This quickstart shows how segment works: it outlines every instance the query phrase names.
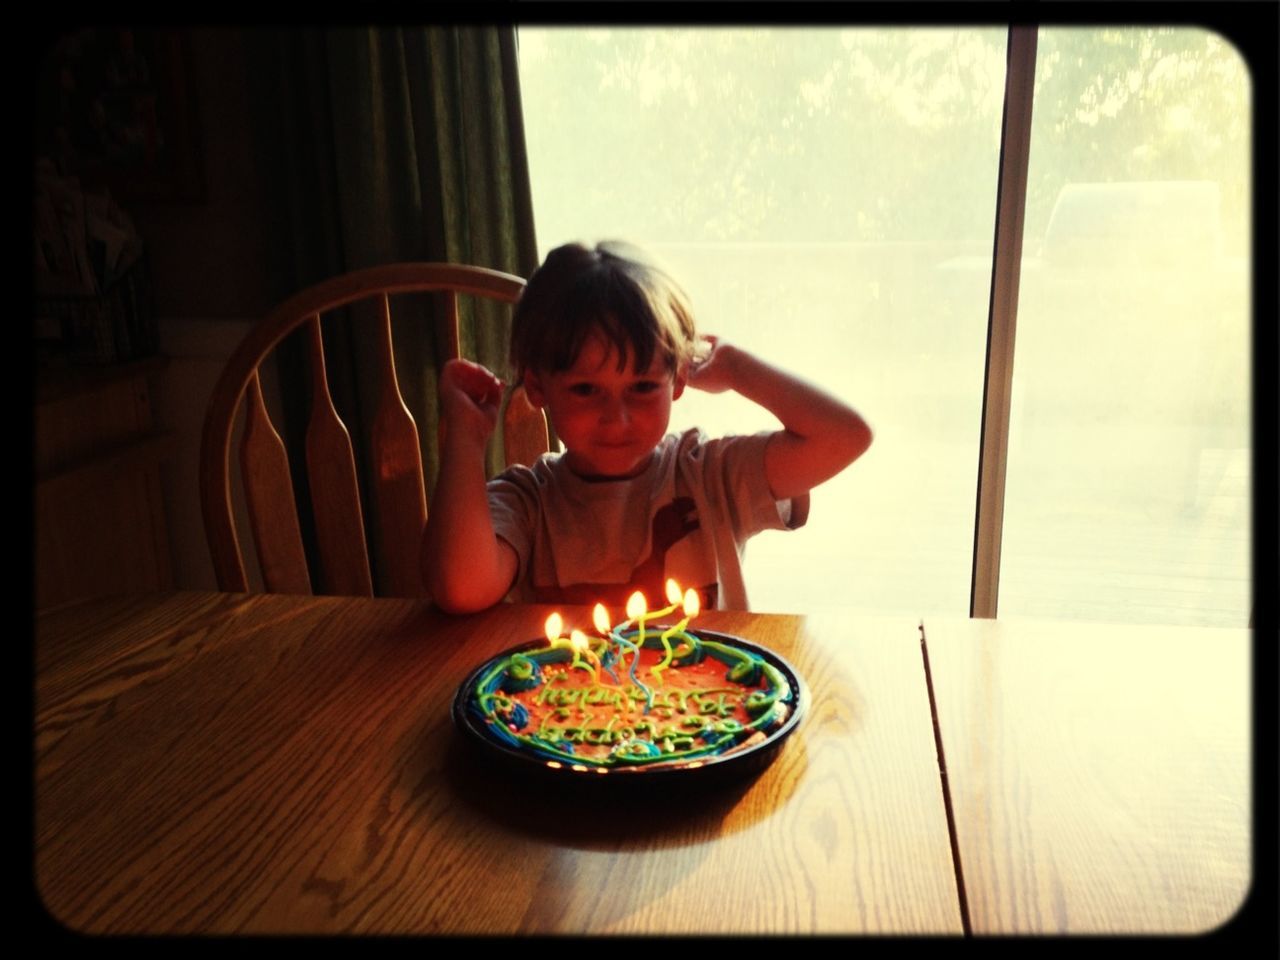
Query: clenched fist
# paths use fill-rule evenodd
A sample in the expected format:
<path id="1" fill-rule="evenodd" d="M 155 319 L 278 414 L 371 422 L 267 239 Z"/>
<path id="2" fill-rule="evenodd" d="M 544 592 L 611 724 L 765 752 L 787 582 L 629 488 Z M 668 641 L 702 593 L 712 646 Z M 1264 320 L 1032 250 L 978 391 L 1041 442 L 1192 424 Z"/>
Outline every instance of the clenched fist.
<path id="1" fill-rule="evenodd" d="M 458 434 L 483 442 L 491 435 L 496 426 L 504 383 L 483 366 L 464 359 L 451 359 L 445 364 L 439 379 L 438 390 L 442 413 L 451 435 Z"/>

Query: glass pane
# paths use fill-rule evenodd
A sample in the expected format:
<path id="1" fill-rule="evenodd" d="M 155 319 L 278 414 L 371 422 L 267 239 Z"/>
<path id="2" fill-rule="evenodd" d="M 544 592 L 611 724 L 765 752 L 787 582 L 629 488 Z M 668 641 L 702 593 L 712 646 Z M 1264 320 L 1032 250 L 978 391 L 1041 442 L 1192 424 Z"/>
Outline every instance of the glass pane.
<path id="1" fill-rule="evenodd" d="M 1249 345 L 1248 250 L 1250 94 L 1247 70 L 1232 46 L 1201 29 L 1045 29 L 1040 31 L 1012 403 L 999 613 L 1130 622 L 1245 625 L 1249 618 Z"/>
<path id="2" fill-rule="evenodd" d="M 758 610 L 811 610 L 833 601 L 892 612 L 967 614 L 991 246 L 1005 59 L 1004 29 L 520 29 L 521 86 L 541 253 L 563 242 L 621 237 L 662 255 L 690 294 L 702 328 L 739 343 L 849 400 L 876 429 L 876 442 L 862 461 L 814 492 L 810 523 L 797 533 L 762 533 L 749 546 L 745 571 L 752 604 Z M 697 423 L 712 435 L 775 428 L 773 417 L 739 397 L 688 392 L 676 405 L 673 429 Z"/>

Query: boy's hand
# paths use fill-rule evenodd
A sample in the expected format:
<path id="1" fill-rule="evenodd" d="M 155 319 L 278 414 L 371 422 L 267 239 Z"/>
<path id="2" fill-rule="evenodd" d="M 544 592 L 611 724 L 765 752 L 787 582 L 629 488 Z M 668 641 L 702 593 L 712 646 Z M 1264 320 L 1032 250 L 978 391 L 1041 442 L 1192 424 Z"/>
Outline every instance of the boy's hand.
<path id="1" fill-rule="evenodd" d="M 716 336 L 707 335 L 702 337 L 694 359 L 690 364 L 687 382 L 689 386 L 710 393 L 719 393 L 736 388 L 736 363 L 737 348 Z"/>
<path id="2" fill-rule="evenodd" d="M 488 504 L 484 458 L 485 446 L 496 425 L 503 383 L 483 366 L 461 359 L 452 359 L 443 366 L 438 385 L 441 408 L 442 441 L 445 447 L 422 541 L 422 561 L 426 584 L 435 603 L 446 611 L 459 614 L 475 612 L 497 603 L 508 592 L 517 574 L 519 562 L 515 549 L 495 534 Z"/>
<path id="3" fill-rule="evenodd" d="M 496 427 L 503 386 L 501 381 L 486 368 L 465 359 L 451 359 L 445 365 L 440 376 L 438 387 L 442 412 L 447 423 L 460 434 L 486 441 Z"/>
<path id="4" fill-rule="evenodd" d="M 754 354 L 713 336 L 706 336 L 689 367 L 687 385 L 712 393 L 731 390 L 765 408 L 779 420 L 783 429 L 772 433 L 765 454 L 765 474 L 775 500 L 797 498 L 841 471 L 865 451 L 872 441 L 872 431 L 859 414 L 844 401 L 760 359 Z"/>

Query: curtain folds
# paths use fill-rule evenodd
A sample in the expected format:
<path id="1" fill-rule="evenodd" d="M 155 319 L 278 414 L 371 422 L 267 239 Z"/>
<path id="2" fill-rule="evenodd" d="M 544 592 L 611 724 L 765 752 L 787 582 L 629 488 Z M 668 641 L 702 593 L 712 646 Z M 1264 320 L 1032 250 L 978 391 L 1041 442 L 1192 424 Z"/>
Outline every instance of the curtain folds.
<path id="1" fill-rule="evenodd" d="M 467 263 L 528 277 L 538 263 L 521 116 L 514 27 L 352 27 L 254 30 L 248 40 L 256 93 L 255 135 L 276 202 L 265 214 L 273 255 L 269 271 L 277 301 L 335 274 L 378 264 L 414 260 Z M 446 339 L 429 296 L 393 301 L 393 334 L 401 392 L 418 426 L 429 496 L 439 466 L 434 441 L 438 425 L 436 379 Z M 366 317 L 325 324 L 325 346 L 334 403 L 348 427 L 360 469 L 378 389 Z M 277 351 L 288 449 L 301 514 L 310 513 L 302 446 L 310 394 L 300 336 Z M 462 353 L 508 377 L 509 312 L 463 301 L 459 325 Z M 491 473 L 502 466 L 496 450 L 489 463 Z M 311 550 L 311 534 L 304 523 L 304 539 Z"/>

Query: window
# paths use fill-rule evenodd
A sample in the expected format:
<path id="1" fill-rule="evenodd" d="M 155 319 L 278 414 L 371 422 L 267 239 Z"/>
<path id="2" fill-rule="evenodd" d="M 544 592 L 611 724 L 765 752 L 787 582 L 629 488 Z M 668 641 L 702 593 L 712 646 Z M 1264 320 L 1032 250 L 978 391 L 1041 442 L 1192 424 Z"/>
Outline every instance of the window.
<path id="1" fill-rule="evenodd" d="M 1248 77 L 1238 56 L 1222 39 L 1198 29 L 1040 30 L 1009 441 L 999 610 L 1010 615 L 1081 616 L 1103 620 L 1242 625 L 1249 620 L 1249 314 L 1247 250 L 1249 222 Z M 1091 77 L 1087 82 L 1060 76 L 1079 63 Z"/>
<path id="2" fill-rule="evenodd" d="M 878 432 L 874 448 L 850 470 L 814 491 L 812 521 L 798 533 L 760 535 L 748 546 L 747 584 L 755 609 L 811 611 L 833 600 L 893 613 L 968 612 L 974 564 L 974 521 L 1008 30 L 1001 29 L 520 29 L 521 80 L 540 253 L 571 239 L 626 238 L 661 255 L 691 294 L 700 324 L 839 394 L 863 412 Z M 1034 78 L 1034 106 L 1013 387 L 1000 587 L 1001 613 L 1152 622 L 1244 623 L 1248 609 L 1247 272 L 1241 267 L 1246 229 L 1248 83 L 1238 55 L 1216 36 L 1201 30 L 1044 30 Z M 696 423 L 712 434 L 773 428 L 777 421 L 741 398 L 688 393 L 676 405 L 673 429 Z M 1222 254 L 1217 288 L 1186 263 L 1202 263 L 1205 243 Z M 1165 457 L 1158 477 L 1135 469 L 1145 450 Z M 1139 265 L 1156 271 L 1136 285 L 1113 281 Z M 1157 509 L 1147 491 L 1178 486 L 1178 495 Z M 1090 269 L 1111 271 L 1113 296 Z M 1134 376 L 1145 362 L 1164 372 Z"/>

